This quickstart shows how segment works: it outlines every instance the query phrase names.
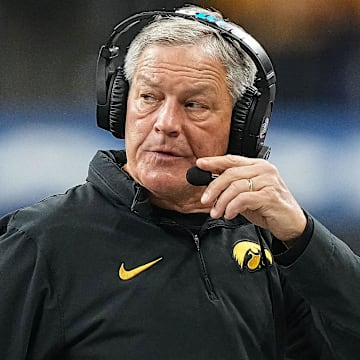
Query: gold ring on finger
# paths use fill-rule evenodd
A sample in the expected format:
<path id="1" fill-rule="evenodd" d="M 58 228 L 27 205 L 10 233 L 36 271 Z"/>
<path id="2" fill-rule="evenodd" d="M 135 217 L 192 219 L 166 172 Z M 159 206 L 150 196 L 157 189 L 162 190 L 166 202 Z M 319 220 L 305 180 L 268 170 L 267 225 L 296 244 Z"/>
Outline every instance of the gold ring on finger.
<path id="1" fill-rule="evenodd" d="M 251 179 L 247 179 L 248 183 L 248 191 L 251 192 L 253 191 L 253 180 Z"/>

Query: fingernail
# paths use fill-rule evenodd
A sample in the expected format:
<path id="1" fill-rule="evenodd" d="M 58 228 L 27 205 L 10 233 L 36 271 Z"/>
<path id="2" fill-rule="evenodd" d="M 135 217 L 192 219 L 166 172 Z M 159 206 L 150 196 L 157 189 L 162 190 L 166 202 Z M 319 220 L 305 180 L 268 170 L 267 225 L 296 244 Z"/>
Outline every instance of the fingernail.
<path id="1" fill-rule="evenodd" d="M 204 203 L 206 203 L 207 202 L 209 198 L 209 194 L 206 192 L 204 192 L 201 198 L 201 202 Z"/>
<path id="2" fill-rule="evenodd" d="M 219 215 L 216 209 L 214 208 L 212 208 L 210 212 L 210 216 L 213 218 L 218 218 L 219 216 Z"/>

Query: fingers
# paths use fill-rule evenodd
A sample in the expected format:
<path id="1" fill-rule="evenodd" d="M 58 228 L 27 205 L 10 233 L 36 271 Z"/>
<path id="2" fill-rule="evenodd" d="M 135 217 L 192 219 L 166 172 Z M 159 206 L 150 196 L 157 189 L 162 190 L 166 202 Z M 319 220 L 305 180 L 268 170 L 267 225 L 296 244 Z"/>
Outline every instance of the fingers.
<path id="1" fill-rule="evenodd" d="M 266 160 L 250 158 L 234 155 L 226 155 L 224 156 L 206 157 L 197 159 L 196 165 L 202 169 L 210 171 L 217 174 L 220 174 L 227 169 L 240 166 L 249 166 L 254 164 L 260 161 L 261 162 Z"/>
<path id="2" fill-rule="evenodd" d="M 201 199 L 202 203 L 208 205 L 213 204 L 210 214 L 214 219 L 223 216 L 228 219 L 236 217 L 239 213 L 243 213 L 249 210 L 254 211 L 265 205 L 272 197 L 268 192 L 274 192 L 277 190 L 270 188 L 268 177 L 261 175 L 250 178 L 239 178 L 235 180 L 231 180 L 231 177 L 225 177 L 225 173 L 212 182 L 204 193 Z"/>
<path id="3" fill-rule="evenodd" d="M 203 194 L 201 201 L 204 205 L 210 205 L 214 204 L 211 212 L 211 216 L 217 218 L 224 215 L 227 218 L 233 218 L 236 211 L 232 210 L 235 204 L 239 204 L 239 209 L 245 193 L 261 191 L 265 186 L 271 185 L 274 181 L 270 175 L 273 172 L 272 165 L 265 161 L 260 159 L 253 159 L 233 155 L 229 156 L 222 156 L 210 158 L 203 158 L 198 160 L 197 165 L 202 168 L 221 175 L 209 185 Z"/>
<path id="4" fill-rule="evenodd" d="M 202 169 L 207 170 L 219 175 L 215 180 L 210 183 L 202 195 L 201 202 L 205 205 L 211 207 L 210 215 L 214 218 L 223 217 L 230 220 L 240 214 L 253 223 L 269 230 L 280 240 L 288 240 L 301 235 L 306 223 L 306 219 L 300 206 L 290 192 L 281 177 L 276 167 L 265 160 L 232 155 L 221 156 L 198 159 L 196 165 Z"/>
<path id="5" fill-rule="evenodd" d="M 250 193 L 248 179 L 243 179 L 231 183 L 228 188 L 222 192 L 214 203 L 210 213 L 211 217 L 216 218 L 223 216 L 228 219 L 231 219 L 237 216 L 238 214 L 248 210 L 247 201 L 246 202 L 247 192 Z"/>

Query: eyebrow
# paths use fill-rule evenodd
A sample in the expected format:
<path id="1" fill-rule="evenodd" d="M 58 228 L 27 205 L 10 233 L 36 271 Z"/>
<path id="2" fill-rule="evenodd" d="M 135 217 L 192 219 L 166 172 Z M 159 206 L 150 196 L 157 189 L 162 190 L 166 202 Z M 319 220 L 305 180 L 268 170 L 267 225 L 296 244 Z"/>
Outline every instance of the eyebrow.
<path id="1" fill-rule="evenodd" d="M 212 91 L 216 88 L 214 86 L 207 84 L 198 84 L 198 85 L 194 87 L 189 87 L 186 91 L 186 95 L 187 93 L 189 97 L 190 96 L 209 91 L 214 92 Z M 160 87 L 161 81 L 155 81 L 147 74 L 140 73 L 137 77 L 139 81 L 144 83 L 146 85 L 155 87 Z"/>

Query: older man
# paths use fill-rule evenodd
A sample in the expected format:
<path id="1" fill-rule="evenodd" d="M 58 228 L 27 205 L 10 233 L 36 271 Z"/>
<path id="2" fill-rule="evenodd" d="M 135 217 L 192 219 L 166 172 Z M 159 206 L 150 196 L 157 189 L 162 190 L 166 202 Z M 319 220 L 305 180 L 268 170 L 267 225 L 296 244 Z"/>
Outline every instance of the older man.
<path id="1" fill-rule="evenodd" d="M 284 183 L 277 169 L 266 160 L 247 156 L 255 150 L 231 151 L 233 138 L 240 143 L 249 140 L 237 135 L 233 127 L 243 109 L 242 99 L 251 98 L 250 103 L 263 95 L 255 89 L 258 66 L 249 55 L 226 36 L 227 26 L 218 15 L 199 8 L 187 8 L 176 13 L 157 16 L 135 37 L 126 56 L 124 67 L 116 70 L 111 81 L 104 80 L 109 94 L 109 127 L 125 128 L 126 151 L 99 151 L 91 162 L 87 183 L 2 218 L 0 232 L 0 356 L 7 360 L 38 359 L 198 359 L 355 359 L 359 351 L 359 285 L 359 258 L 300 207 Z M 195 165 L 213 175 L 209 185 L 193 186 L 185 178 L 186 171 Z M 252 120 L 245 114 L 243 132 Z M 113 60 L 113 47 L 108 47 L 108 59 Z M 261 151 L 262 142 L 256 143 L 255 152 Z"/>

